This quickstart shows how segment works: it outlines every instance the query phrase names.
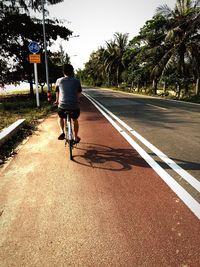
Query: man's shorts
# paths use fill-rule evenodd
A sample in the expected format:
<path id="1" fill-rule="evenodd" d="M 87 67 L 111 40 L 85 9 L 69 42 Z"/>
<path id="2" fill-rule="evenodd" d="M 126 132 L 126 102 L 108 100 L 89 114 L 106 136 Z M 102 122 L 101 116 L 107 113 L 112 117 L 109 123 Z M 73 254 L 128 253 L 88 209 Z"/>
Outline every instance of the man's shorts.
<path id="1" fill-rule="evenodd" d="M 80 109 L 75 109 L 77 110 L 70 110 L 71 114 L 70 115 L 73 120 L 77 120 L 80 114 Z M 58 114 L 60 118 L 65 119 L 66 117 L 65 113 L 63 113 L 67 110 L 59 108 L 58 109 Z"/>

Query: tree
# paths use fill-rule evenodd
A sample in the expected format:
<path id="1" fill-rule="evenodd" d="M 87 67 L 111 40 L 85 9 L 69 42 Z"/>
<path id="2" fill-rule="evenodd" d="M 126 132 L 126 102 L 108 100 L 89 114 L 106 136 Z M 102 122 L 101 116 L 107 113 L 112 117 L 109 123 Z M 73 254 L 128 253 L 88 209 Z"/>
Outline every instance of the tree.
<path id="1" fill-rule="evenodd" d="M 158 7 L 155 15 L 152 19 L 148 20 L 142 28 L 137 36 L 127 43 L 127 34 L 116 33 L 113 40 L 106 42 L 106 46 L 100 51 L 93 52 L 88 63 L 86 63 L 84 71 L 82 73 L 82 77 L 90 77 L 90 82 L 95 83 L 100 76 L 103 83 L 111 85 L 119 85 L 122 81 L 126 81 L 129 85 L 135 83 L 139 85 L 145 85 L 152 83 L 153 91 L 157 95 L 157 88 L 159 83 L 177 84 L 180 93 L 181 86 L 185 88 L 186 94 L 190 85 L 196 78 L 196 91 L 198 94 L 200 85 L 199 81 L 200 77 L 200 0 L 193 1 L 191 0 L 177 0 L 174 10 L 165 5 Z"/>
<path id="2" fill-rule="evenodd" d="M 101 86 L 104 82 L 106 79 L 105 71 L 103 62 L 104 52 L 104 48 L 102 47 L 100 47 L 97 51 L 92 53 L 90 56 L 89 61 L 85 64 L 85 68 L 83 73 L 81 76 L 85 83 L 89 85 Z M 80 69 L 79 71 L 79 76 L 80 74 Z"/>
<path id="3" fill-rule="evenodd" d="M 125 68 L 124 61 L 123 57 L 128 46 L 128 35 L 126 32 L 125 34 L 119 33 L 115 33 L 114 36 L 114 40 L 109 41 L 111 42 L 106 42 L 106 48 L 104 53 L 105 59 L 104 63 L 105 63 L 106 72 L 107 72 L 109 77 L 113 76 L 116 77 L 114 82 L 119 86 L 121 82 L 121 75 Z"/>
<path id="4" fill-rule="evenodd" d="M 2 79 L 10 83 L 14 78 L 17 80 L 23 79 L 29 81 L 30 85 L 30 91 L 33 95 L 32 74 L 32 67 L 28 60 L 28 45 L 31 40 L 37 41 L 41 46 L 41 54 L 44 50 L 43 39 L 43 28 L 42 21 L 36 18 L 31 18 L 28 11 L 30 7 L 36 10 L 41 10 L 41 1 L 23 1 L 6 1 L 0 4 L 0 11 L 5 11 L 0 14 L 0 21 L 2 26 L 0 34 L 0 53 L 1 57 L 5 59 L 4 62 L 12 62 L 13 68 L 11 72 L 16 75 L 11 75 L 11 73 L 7 73 Z M 59 35 L 62 38 L 67 40 L 72 33 L 70 30 L 63 26 L 59 26 L 58 21 L 48 19 L 45 24 L 46 30 L 46 37 L 48 46 L 50 46 L 54 40 L 56 40 Z M 48 0 L 49 4 L 62 2 L 58 0 L 58 1 Z"/>
<path id="5" fill-rule="evenodd" d="M 30 8 L 31 9 L 35 11 L 41 11 L 42 9 L 42 1 L 40 0 L 7 0 L 5 1 L 1 1 L 0 6 L 1 10 L 5 11 L 3 12 L 18 11 L 18 13 L 20 9 L 22 9 L 26 12 L 29 12 Z M 51 5 L 59 3 L 65 1 L 63 0 L 45 0 L 46 3 Z"/>
<path id="6" fill-rule="evenodd" d="M 59 50 L 57 52 L 51 53 L 51 60 L 55 65 L 62 66 L 65 64 L 71 64 L 70 62 L 70 58 L 68 54 L 66 53 L 65 52 L 61 44 L 59 46 Z"/>
<path id="7" fill-rule="evenodd" d="M 200 40 L 199 32 L 200 18 L 199 5 L 200 1 L 192 1 L 180 0 L 176 2 L 174 10 L 171 9 L 166 5 L 158 7 L 156 14 L 151 20 L 147 21 L 137 37 L 133 38 L 132 43 L 137 42 L 139 43 L 140 51 L 137 56 L 140 67 L 146 65 L 150 71 L 153 82 L 154 92 L 156 95 L 158 81 L 166 77 L 166 74 L 174 76 L 173 75 L 175 71 L 177 79 L 176 79 L 179 89 L 184 85 L 187 92 L 188 84 L 191 81 L 192 77 L 196 77 L 198 85 L 199 76 Z"/>
<path id="8" fill-rule="evenodd" d="M 151 19 L 147 21 L 143 27 L 142 27 L 138 36 L 134 37 L 130 44 L 137 47 L 137 54 L 135 58 L 138 63 L 138 67 L 141 71 L 135 70 L 135 74 L 142 79 L 145 77 L 146 81 L 144 82 L 150 82 L 150 79 L 153 80 L 153 88 L 154 94 L 157 94 L 157 87 L 158 81 L 160 74 L 155 68 L 160 59 L 160 55 L 163 48 L 162 43 L 164 39 L 165 33 L 166 21 L 162 16 L 158 16 Z M 144 71 L 144 76 L 143 74 Z"/>
<path id="9" fill-rule="evenodd" d="M 157 8 L 157 15 L 162 17 L 166 19 L 166 32 L 163 46 L 164 48 L 161 54 L 161 58 L 155 67 L 158 71 L 162 71 L 162 75 L 172 64 L 176 64 L 179 80 L 185 80 L 190 77 L 188 77 L 187 67 L 190 63 L 190 67 L 192 67 L 194 75 L 196 76 L 197 82 L 200 76 L 200 30 L 200 0 L 193 1 L 189 0 L 177 0 L 174 10 L 171 10 L 167 5 L 161 6 Z M 180 82 L 178 82 L 180 89 Z"/>

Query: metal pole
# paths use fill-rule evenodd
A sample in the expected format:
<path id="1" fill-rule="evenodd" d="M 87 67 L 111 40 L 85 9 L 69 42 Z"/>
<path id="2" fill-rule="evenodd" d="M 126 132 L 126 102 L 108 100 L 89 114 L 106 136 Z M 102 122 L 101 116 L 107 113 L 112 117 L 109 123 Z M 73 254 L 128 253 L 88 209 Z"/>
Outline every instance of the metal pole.
<path id="1" fill-rule="evenodd" d="M 39 98 L 38 83 L 38 78 L 37 67 L 37 63 L 34 63 L 34 71 L 35 77 L 36 91 L 36 99 L 37 107 L 41 106 L 40 105 Z"/>
<path id="2" fill-rule="evenodd" d="M 49 94 L 50 91 L 49 80 L 48 65 L 48 57 L 47 52 L 46 39 L 45 24 L 45 19 L 44 4 L 44 0 L 41 1 L 42 5 L 43 19 L 43 31 L 44 41 L 45 57 L 45 62 L 46 76 L 47 90 Z"/>

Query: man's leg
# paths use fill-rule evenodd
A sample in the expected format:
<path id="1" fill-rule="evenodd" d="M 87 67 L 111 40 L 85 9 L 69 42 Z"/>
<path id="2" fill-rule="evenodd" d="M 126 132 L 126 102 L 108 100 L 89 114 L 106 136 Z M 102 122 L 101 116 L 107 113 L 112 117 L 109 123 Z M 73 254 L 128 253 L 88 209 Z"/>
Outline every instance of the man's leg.
<path id="1" fill-rule="evenodd" d="M 73 119 L 75 120 L 73 120 L 74 128 L 75 141 L 78 141 L 79 140 L 78 133 L 79 129 L 79 125 L 78 120 Z"/>
<path id="2" fill-rule="evenodd" d="M 65 138 L 64 127 L 64 119 L 59 117 L 58 118 L 58 124 L 60 129 L 60 133 L 61 133 L 58 138 L 59 140 L 63 140 Z"/>
<path id="3" fill-rule="evenodd" d="M 60 133 L 64 133 L 64 119 L 59 117 L 58 118 L 58 124 L 60 129 Z"/>
<path id="4" fill-rule="evenodd" d="M 80 137 L 78 136 L 79 128 L 79 124 L 78 120 L 80 113 L 80 109 L 76 109 L 78 110 L 74 110 L 73 113 L 73 118 L 74 134 L 74 140 L 77 144 L 80 140 Z"/>

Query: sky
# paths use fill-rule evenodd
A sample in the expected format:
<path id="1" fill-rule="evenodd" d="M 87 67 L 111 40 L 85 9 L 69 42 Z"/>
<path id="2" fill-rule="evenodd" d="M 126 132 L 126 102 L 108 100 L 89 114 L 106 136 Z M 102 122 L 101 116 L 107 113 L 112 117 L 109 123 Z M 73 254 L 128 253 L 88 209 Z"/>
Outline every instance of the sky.
<path id="1" fill-rule="evenodd" d="M 64 2 L 54 5 L 48 6 L 49 14 L 49 18 L 55 18 L 65 20 L 64 26 L 73 31 L 73 35 L 75 36 L 79 35 L 79 37 L 70 38 L 69 41 L 64 41 L 58 40 L 56 44 L 53 48 L 54 51 L 58 49 L 58 44 L 61 43 L 65 51 L 70 56 L 71 62 L 75 69 L 84 68 L 84 65 L 89 59 L 90 54 L 101 46 L 105 46 L 105 41 L 110 41 L 113 37 L 115 32 L 125 33 L 129 33 L 129 40 L 130 40 L 139 33 L 140 28 L 143 27 L 146 21 L 152 18 L 157 7 L 166 4 L 170 7 L 174 8 L 176 0 L 98 0 L 64 0 Z"/>

